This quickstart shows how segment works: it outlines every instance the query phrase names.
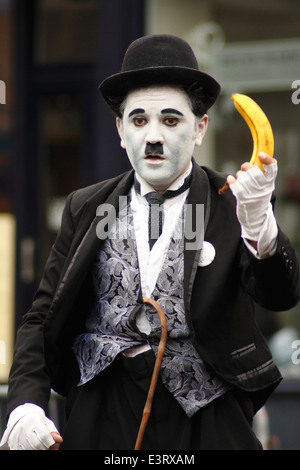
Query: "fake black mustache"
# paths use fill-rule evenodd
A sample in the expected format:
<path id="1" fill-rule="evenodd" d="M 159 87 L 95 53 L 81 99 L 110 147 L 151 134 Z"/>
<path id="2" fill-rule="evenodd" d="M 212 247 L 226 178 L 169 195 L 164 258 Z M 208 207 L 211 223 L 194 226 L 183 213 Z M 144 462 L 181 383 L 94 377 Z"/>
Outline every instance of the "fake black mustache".
<path id="1" fill-rule="evenodd" d="M 160 143 L 150 144 L 152 143 L 147 143 L 146 146 L 145 151 L 145 155 L 163 155 L 163 145 Z"/>

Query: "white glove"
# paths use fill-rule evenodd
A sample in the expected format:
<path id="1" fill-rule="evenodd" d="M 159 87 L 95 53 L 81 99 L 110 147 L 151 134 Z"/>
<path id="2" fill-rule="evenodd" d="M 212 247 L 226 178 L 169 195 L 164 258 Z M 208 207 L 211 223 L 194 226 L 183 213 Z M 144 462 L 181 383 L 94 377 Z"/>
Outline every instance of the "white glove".
<path id="1" fill-rule="evenodd" d="M 252 168 L 246 171 L 239 172 L 237 180 L 229 186 L 237 201 L 237 216 L 241 226 L 241 234 L 245 241 L 249 240 L 258 242 L 257 252 L 260 256 L 271 251 L 275 245 L 278 233 L 278 229 L 275 217 L 273 213 L 271 202 L 271 197 L 275 187 L 275 180 L 277 173 L 277 161 L 268 165 L 263 165 L 265 172 L 264 174 L 256 165 Z"/>
<path id="2" fill-rule="evenodd" d="M 8 424 L 1 441 L 0 446 L 7 444 L 11 450 L 46 450 L 54 444 L 56 444 L 51 434 L 53 432 L 59 433 L 53 422 L 47 418 L 43 409 L 34 404 L 28 403 L 19 406 L 12 411 L 9 417 Z"/>

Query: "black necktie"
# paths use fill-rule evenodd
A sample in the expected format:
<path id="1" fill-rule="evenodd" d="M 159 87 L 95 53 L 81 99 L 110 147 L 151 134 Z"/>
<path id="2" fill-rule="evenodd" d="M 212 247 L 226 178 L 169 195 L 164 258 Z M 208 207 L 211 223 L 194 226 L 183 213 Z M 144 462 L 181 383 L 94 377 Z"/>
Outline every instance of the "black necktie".
<path id="1" fill-rule="evenodd" d="M 161 195 L 156 192 L 151 192 L 145 195 L 146 200 L 148 201 L 149 207 L 148 229 L 149 243 L 150 251 L 162 232 L 163 222 L 164 217 L 163 210 L 163 204 L 164 200 L 177 196 L 185 191 L 189 188 L 191 182 L 192 176 L 192 171 L 190 174 L 186 177 L 182 186 L 176 190 L 169 190 L 165 191 L 165 193 Z M 140 192 L 140 184 L 135 177 L 135 188 L 137 192 Z"/>
<path id="2" fill-rule="evenodd" d="M 162 233 L 163 221 L 164 216 L 163 209 L 162 205 L 165 199 L 164 196 L 159 194 L 155 192 L 151 192 L 147 194 L 146 193 L 145 197 L 149 205 L 148 231 L 148 238 L 150 250 L 151 250 L 153 246 Z"/>

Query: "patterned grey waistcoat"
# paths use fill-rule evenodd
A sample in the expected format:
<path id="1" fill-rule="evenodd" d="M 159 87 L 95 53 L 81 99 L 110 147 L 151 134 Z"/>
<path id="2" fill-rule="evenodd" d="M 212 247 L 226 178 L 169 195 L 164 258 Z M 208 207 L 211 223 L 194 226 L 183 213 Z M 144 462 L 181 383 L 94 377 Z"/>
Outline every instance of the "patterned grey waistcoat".
<path id="1" fill-rule="evenodd" d="M 132 215 L 129 205 L 125 212 L 121 211 L 103 247 L 99 252 L 93 268 L 93 275 L 96 298 L 95 306 L 86 323 L 87 332 L 76 338 L 74 348 L 81 374 L 79 385 L 86 383 L 109 366 L 120 353 L 129 348 L 148 343 L 156 354 L 161 330 L 158 315 L 151 305 L 144 304 L 143 308 L 151 327 L 150 334 L 141 333 L 135 322 L 135 314 L 140 297 L 140 279 L 136 244 L 134 234 Z M 152 296 L 162 307 L 167 319 L 168 335 L 166 348 L 161 367 L 161 377 L 164 384 L 180 404 L 189 417 L 206 404 L 225 393 L 230 388 L 220 377 L 216 376 L 210 367 L 201 360 L 191 341 L 185 314 L 183 296 L 183 260 L 184 256 L 182 230 L 182 219 L 180 219 L 174 232 Z"/>

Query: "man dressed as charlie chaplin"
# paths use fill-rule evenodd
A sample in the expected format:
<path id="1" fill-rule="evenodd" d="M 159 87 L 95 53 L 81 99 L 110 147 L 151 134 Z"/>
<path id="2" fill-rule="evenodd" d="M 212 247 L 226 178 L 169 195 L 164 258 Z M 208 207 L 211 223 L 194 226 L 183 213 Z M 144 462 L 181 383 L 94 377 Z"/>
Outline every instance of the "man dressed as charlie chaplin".
<path id="1" fill-rule="evenodd" d="M 122 147 L 126 150 L 133 169 L 117 177 L 74 192 L 67 199 L 60 232 L 53 247 L 31 309 L 25 316 L 17 336 L 14 359 L 9 381 L 7 428 L 2 439 L 12 449 L 88 449 L 122 450 L 134 448 L 150 383 L 161 334 L 160 320 L 152 305 L 143 303 L 143 297 L 154 299 L 162 307 L 167 323 L 167 339 L 150 415 L 140 449 L 159 450 L 237 449 L 257 450 L 262 448 L 251 428 L 253 416 L 280 382 L 281 377 L 254 319 L 254 303 L 271 310 L 287 310 L 296 305 L 300 297 L 299 262 L 289 240 L 277 225 L 271 203 L 277 170 L 277 161 L 265 154 L 260 155 L 265 173 L 246 162 L 236 176 L 228 176 L 230 190 L 221 196 L 217 192 L 227 178 L 210 168 L 198 166 L 192 158 L 194 147 L 200 145 L 208 124 L 207 111 L 218 97 L 220 86 L 212 77 L 200 71 L 190 46 L 182 39 L 169 35 L 152 35 L 135 40 L 126 52 L 121 72 L 106 79 L 100 86 L 101 93 L 115 114 Z M 66 397 L 66 425 L 62 437 L 45 414 L 51 388 Z M 158 213 L 162 232 L 148 239 L 149 193 L 161 199 Z M 193 228 L 205 231 L 199 246 L 189 242 L 182 227 L 189 222 L 186 214 L 194 214 Z M 203 217 L 197 217 L 197 207 L 204 207 Z"/>

